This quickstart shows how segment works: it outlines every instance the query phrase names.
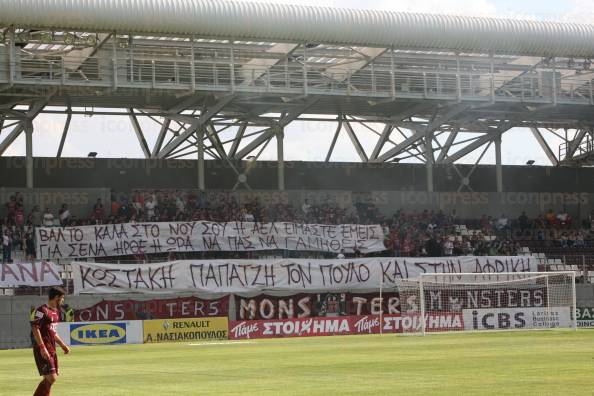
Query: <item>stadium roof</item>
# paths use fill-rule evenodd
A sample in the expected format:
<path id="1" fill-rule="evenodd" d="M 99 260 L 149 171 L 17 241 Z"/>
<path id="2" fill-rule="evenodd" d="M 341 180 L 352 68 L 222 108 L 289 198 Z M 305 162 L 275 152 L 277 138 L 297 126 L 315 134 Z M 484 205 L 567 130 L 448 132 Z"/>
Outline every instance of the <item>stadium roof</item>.
<path id="1" fill-rule="evenodd" d="M 551 22 L 405 13 L 399 12 L 360 10 L 215 0 L 187 0 L 173 1 L 151 0 L 101 0 L 83 1 L 61 0 L 0 0 L 0 25 L 25 25 L 39 28 L 131 32 L 161 34 L 190 34 L 239 40 L 246 39 L 317 43 L 378 47 L 394 47 L 404 49 L 425 49 L 485 53 L 503 53 L 512 55 L 594 57 L 594 25 Z"/>
<path id="2" fill-rule="evenodd" d="M 61 114 L 67 116 L 56 157 L 61 157 L 72 117 L 98 115 L 127 117 L 145 158 L 199 158 L 199 187 L 204 188 L 204 155 L 223 160 L 257 159 L 273 138 L 277 143 L 277 157 L 282 163 L 284 131 L 293 122 L 328 122 L 337 124 L 329 146 L 316 139 L 315 146 L 330 161 L 342 130 L 362 162 L 422 161 L 427 165 L 427 189 L 433 191 L 433 164 L 453 164 L 471 153 L 478 153 L 477 164 L 490 147 L 495 147 L 497 191 L 502 191 L 501 135 L 513 128 L 528 127 L 552 165 L 585 165 L 594 163 L 592 144 L 594 125 L 594 26 L 562 23 L 293 6 L 211 0 L 0 0 L 0 156 L 24 133 L 33 140 L 33 120 L 40 114 Z M 140 116 L 159 124 L 155 144 L 149 148 Z M 279 171 L 279 189 L 284 189 L 284 170 Z M 27 186 L 33 186 L 32 167 L 27 172 Z M 26 144 L 27 157 L 32 157 L 34 143 Z M 470 176 L 458 174 L 463 182 Z"/>

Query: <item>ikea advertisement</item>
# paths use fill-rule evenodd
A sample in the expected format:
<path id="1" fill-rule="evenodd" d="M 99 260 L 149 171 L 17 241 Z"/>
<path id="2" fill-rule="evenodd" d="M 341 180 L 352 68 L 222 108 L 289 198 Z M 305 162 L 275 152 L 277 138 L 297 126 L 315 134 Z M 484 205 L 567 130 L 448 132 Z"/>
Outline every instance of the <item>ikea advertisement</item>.
<path id="1" fill-rule="evenodd" d="M 104 322 L 67 322 L 59 323 L 57 327 L 58 334 L 67 345 L 72 346 L 114 345 L 119 344 L 139 344 L 143 343 L 143 326 L 142 321 L 106 321 Z"/>

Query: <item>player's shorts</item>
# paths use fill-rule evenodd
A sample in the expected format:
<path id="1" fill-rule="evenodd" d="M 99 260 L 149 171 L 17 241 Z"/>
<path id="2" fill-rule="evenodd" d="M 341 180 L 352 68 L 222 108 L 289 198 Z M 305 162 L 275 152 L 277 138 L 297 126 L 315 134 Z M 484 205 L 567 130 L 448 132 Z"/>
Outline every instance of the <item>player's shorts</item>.
<path id="1" fill-rule="evenodd" d="M 35 360 L 40 376 L 42 376 L 54 374 L 58 375 L 58 360 L 56 352 L 49 352 L 50 358 L 51 359 L 47 360 L 41 355 L 39 348 L 33 348 L 33 352 Z"/>

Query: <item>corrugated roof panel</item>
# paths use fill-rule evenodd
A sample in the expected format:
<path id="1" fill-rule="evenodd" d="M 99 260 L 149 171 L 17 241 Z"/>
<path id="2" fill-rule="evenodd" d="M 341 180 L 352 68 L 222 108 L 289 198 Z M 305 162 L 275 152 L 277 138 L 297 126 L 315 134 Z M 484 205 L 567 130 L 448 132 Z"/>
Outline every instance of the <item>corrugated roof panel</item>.
<path id="1" fill-rule="evenodd" d="M 486 53 L 490 52 L 521 55 L 594 57 L 594 26 L 582 24 L 438 15 L 417 14 L 385 11 L 338 9 L 277 4 L 237 2 L 221 0 L 0 0 L 0 25 L 34 26 L 38 27 L 98 31 L 115 30 L 125 32 L 164 34 L 190 34 L 248 40 L 264 40 L 338 44 L 344 45 L 425 49 Z"/>

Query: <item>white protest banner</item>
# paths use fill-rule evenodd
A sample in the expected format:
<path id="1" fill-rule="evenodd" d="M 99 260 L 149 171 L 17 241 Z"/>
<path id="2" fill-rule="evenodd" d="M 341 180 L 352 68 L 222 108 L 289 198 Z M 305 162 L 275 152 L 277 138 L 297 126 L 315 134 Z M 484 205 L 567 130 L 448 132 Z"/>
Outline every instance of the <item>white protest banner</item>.
<path id="1" fill-rule="evenodd" d="M 1 271 L 0 274 L 0 287 L 6 288 L 16 286 L 45 286 L 62 285 L 62 280 L 60 277 L 58 267 L 52 262 L 38 261 L 36 262 L 12 263 L 4 263 L 0 264 Z"/>
<path id="2" fill-rule="evenodd" d="M 240 222 L 229 222 L 223 223 L 204 221 L 190 222 L 129 223 L 66 227 L 40 227 L 36 229 L 37 256 L 41 259 L 85 258 L 172 252 L 215 251 L 294 250 L 301 251 L 315 251 L 339 253 L 343 249 L 347 252 L 352 252 L 356 248 L 365 253 L 385 250 L 383 229 L 378 225 L 335 225 L 301 224 L 284 222 L 270 223 Z"/>
<path id="3" fill-rule="evenodd" d="M 107 264 L 80 262 L 72 262 L 75 293 L 120 293 L 129 292 L 152 293 L 166 293 L 186 291 L 200 291 L 220 293 L 235 293 L 261 291 L 313 291 L 378 289 L 381 280 L 385 288 L 397 284 L 400 280 L 417 277 L 423 273 L 469 273 L 486 274 L 497 279 L 497 273 L 512 272 L 532 272 L 537 270 L 537 263 L 529 256 L 509 257 L 466 257 L 440 258 L 376 258 L 320 260 L 296 259 L 266 260 L 184 260 L 150 264 Z"/>

